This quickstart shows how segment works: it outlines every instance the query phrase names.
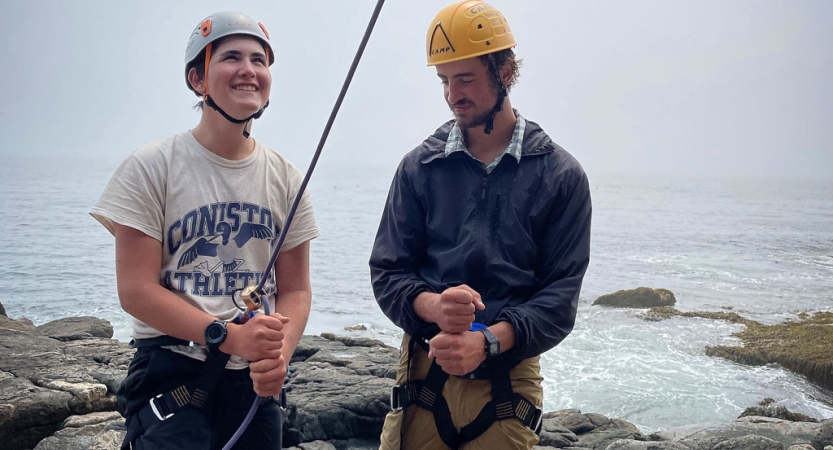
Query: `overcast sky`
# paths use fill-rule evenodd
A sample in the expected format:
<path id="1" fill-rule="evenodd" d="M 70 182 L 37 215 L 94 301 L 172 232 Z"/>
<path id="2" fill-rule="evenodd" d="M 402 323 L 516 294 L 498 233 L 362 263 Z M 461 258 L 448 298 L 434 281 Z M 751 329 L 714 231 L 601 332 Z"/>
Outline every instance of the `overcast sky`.
<path id="1" fill-rule="evenodd" d="M 506 15 L 518 43 L 515 51 L 524 61 L 520 81 L 511 94 L 513 105 L 527 118 L 540 123 L 553 139 L 575 155 L 589 173 L 705 174 L 833 178 L 833 0 L 566 1 L 544 0 L 496 0 L 492 3 Z M 119 161 L 142 144 L 194 127 L 200 116 L 191 108 L 197 99 L 184 84 L 184 51 L 189 34 L 200 20 L 215 11 L 236 10 L 249 14 L 268 28 L 276 51 L 271 106 L 254 127 L 253 136 L 306 168 L 374 7 L 376 0 L 277 1 L 273 0 L 117 1 L 10 0 L 4 3 L 4 23 L 0 30 L 0 158 L 17 153 L 90 157 Z M 393 167 L 403 155 L 450 117 L 434 69 L 425 66 L 425 34 L 432 19 L 448 0 L 387 0 L 320 163 L 334 168 L 361 159 Z"/>

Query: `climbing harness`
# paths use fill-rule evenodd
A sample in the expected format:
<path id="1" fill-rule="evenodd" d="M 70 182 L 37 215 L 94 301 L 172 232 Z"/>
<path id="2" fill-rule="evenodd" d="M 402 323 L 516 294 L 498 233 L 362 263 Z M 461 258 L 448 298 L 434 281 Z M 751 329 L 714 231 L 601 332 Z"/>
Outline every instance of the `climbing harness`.
<path id="1" fill-rule="evenodd" d="M 138 435 L 141 429 L 152 423 L 164 421 L 172 417 L 183 407 L 190 406 L 202 410 L 210 409 L 212 395 L 216 388 L 222 372 L 231 355 L 216 351 L 209 353 L 201 368 L 197 379 L 183 384 L 167 392 L 152 397 L 143 407 L 138 409 L 135 413 L 136 418 L 143 426 L 139 428 L 134 427 L 129 429 L 134 434 Z M 191 342 L 169 336 L 161 336 L 155 338 L 134 340 L 130 343 L 133 348 L 137 348 L 179 345 L 190 345 Z M 137 436 L 127 436 L 126 442 L 132 442 Z"/>
<path id="2" fill-rule="evenodd" d="M 393 386 L 391 391 L 390 406 L 392 411 L 403 411 L 413 404 L 432 412 L 438 434 L 447 447 L 457 450 L 462 444 L 475 439 L 482 434 L 494 423 L 499 420 L 516 419 L 536 434 L 540 434 L 542 423 L 542 409 L 521 395 L 513 392 L 509 373 L 514 364 L 504 358 L 495 358 L 484 363 L 474 372 L 463 377 L 471 379 L 488 379 L 491 383 L 492 400 L 486 403 L 473 421 L 465 426 L 458 432 L 452 419 L 450 410 L 442 392 L 449 375 L 433 360 L 424 380 L 410 380 L 410 362 L 417 344 L 427 353 L 430 336 L 435 333 L 424 335 L 416 334 L 408 342 L 407 382 L 403 384 Z M 478 331 L 486 326 L 475 323 L 470 331 Z M 402 427 L 405 422 L 403 416 Z"/>
<path id="3" fill-rule="evenodd" d="M 136 413 L 140 421 L 164 421 L 173 416 L 180 408 L 189 405 L 202 409 L 209 405 L 211 395 L 230 356 L 219 351 L 209 352 L 198 377 L 194 382 L 185 384 L 169 392 L 152 397 L 145 406 Z M 367 27 L 323 132 L 313 157 L 285 220 L 270 259 L 263 273 L 269 273 L 271 268 L 275 265 L 288 231 L 328 136 L 379 16 L 384 0 L 378 0 Z M 246 308 L 234 321 L 244 323 L 253 316 L 256 311 L 262 308 L 265 314 L 270 314 L 268 297 L 264 289 L 268 277 L 263 276 L 257 286 L 248 286 L 241 291 L 240 296 Z M 246 417 L 222 450 L 227 450 L 233 447 L 248 427 L 262 401 L 268 397 L 256 397 Z M 137 340 L 131 343 L 136 348 L 150 346 L 177 345 L 191 345 L 191 342 L 169 336 L 161 336 L 157 338 Z M 249 118 L 242 120 L 232 118 L 219 109 L 206 94 L 206 103 L 218 111 L 229 120 L 236 123 L 243 123 L 260 116 L 268 104 Z M 197 27 L 192 36 L 192 41 L 199 39 L 199 34 L 206 38 L 211 30 L 211 21 L 207 19 Z M 197 56 L 190 56 L 193 42 L 189 42 L 186 58 L 186 64 Z M 285 389 L 279 401 L 282 407 L 286 407 Z M 259 24 L 266 37 L 266 45 L 271 53 L 265 28 Z M 259 31 L 245 34 L 251 34 L 263 40 Z M 230 31 L 226 34 L 237 34 Z M 209 41 L 205 47 L 211 46 Z M 244 134 L 248 134 L 244 126 Z"/>

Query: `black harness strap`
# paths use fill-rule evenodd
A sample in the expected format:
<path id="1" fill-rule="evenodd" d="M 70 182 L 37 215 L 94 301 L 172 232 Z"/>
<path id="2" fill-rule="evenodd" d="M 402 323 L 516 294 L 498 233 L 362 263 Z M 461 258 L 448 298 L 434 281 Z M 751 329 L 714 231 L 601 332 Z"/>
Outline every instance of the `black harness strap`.
<path id="1" fill-rule="evenodd" d="M 391 410 L 404 409 L 411 405 L 416 405 L 432 412 L 439 436 L 450 449 L 457 449 L 464 443 L 475 439 L 482 434 L 497 420 L 516 419 L 537 434 L 541 432 L 542 418 L 542 410 L 521 395 L 513 392 L 509 373 L 511 368 L 505 365 L 493 365 L 487 368 L 492 388 L 492 400 L 485 405 L 472 422 L 462 427 L 459 433 L 454 425 L 448 405 L 442 394 L 443 387 L 449 376 L 434 360 L 424 380 L 408 380 L 405 384 L 393 386 L 391 394 Z M 413 353 L 415 340 L 421 345 L 424 340 L 414 337 L 409 344 L 409 364 Z"/>
<path id="2" fill-rule="evenodd" d="M 169 391 L 151 398 L 148 403 L 139 409 L 136 414 L 144 429 L 150 424 L 168 419 L 180 409 L 189 405 L 201 410 L 210 406 L 211 395 L 215 392 L 223 371 L 231 355 L 218 351 L 211 351 L 203 364 L 198 376 L 195 380 L 185 383 Z M 131 347 L 138 348 L 157 346 L 180 345 L 187 345 L 191 342 L 167 336 L 161 336 L 156 338 L 132 340 Z"/>
<path id="3" fill-rule="evenodd" d="M 507 403 L 497 403 L 493 400 L 486 404 L 475 419 L 469 424 L 463 427 L 459 433 L 463 442 L 467 442 L 476 438 L 483 433 L 496 421 L 515 418 L 537 434 L 540 434 L 542 422 L 542 411 L 524 397 L 519 394 L 512 393 L 510 389 L 510 401 Z M 495 384 L 493 384 L 493 394 L 495 389 Z"/>
<path id="4" fill-rule="evenodd" d="M 135 349 L 147 347 L 162 346 L 184 345 L 188 346 L 192 342 L 170 336 L 164 335 L 158 337 L 142 339 L 132 339 L 130 342 L 130 346 Z"/>
<path id="5" fill-rule="evenodd" d="M 434 360 L 419 391 L 416 403 L 419 406 L 431 411 L 434 418 L 435 425 L 441 438 L 449 447 L 454 449 L 458 448 L 461 443 L 452 419 L 451 413 L 446 400 L 442 394 L 443 387 L 449 376 Z"/>

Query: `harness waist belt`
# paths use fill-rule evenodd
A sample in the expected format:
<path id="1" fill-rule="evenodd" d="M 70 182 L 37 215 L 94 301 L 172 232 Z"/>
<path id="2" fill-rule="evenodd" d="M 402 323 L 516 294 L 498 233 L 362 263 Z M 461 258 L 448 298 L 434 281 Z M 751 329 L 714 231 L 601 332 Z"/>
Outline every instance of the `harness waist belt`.
<path id="1" fill-rule="evenodd" d="M 201 410 L 209 405 L 210 397 L 215 391 L 224 369 L 231 355 L 218 351 L 210 351 L 200 370 L 198 377 L 194 380 L 183 384 L 169 391 L 150 398 L 147 404 L 140 408 L 136 413 L 137 417 L 144 428 L 154 421 L 164 421 L 171 417 L 181 408 L 190 405 Z M 131 341 L 131 347 L 138 348 L 157 346 L 180 345 L 188 345 L 190 342 L 168 336 L 161 336 L 156 338 L 135 340 Z"/>

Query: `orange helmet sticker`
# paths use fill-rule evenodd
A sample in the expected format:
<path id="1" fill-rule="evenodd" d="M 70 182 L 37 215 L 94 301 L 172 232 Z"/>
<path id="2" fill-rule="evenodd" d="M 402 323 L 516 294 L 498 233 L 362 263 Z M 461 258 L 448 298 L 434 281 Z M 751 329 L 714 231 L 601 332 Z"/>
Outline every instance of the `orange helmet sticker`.
<path id="1" fill-rule="evenodd" d="M 262 23 L 258 22 L 258 24 L 261 29 L 264 33 L 267 39 L 270 39 L 270 37 L 268 32 L 265 27 Z"/>
<path id="2" fill-rule="evenodd" d="M 211 32 L 212 26 L 212 22 L 210 18 L 208 18 L 203 21 L 200 25 L 200 27 L 201 33 L 203 37 L 207 37 Z"/>
<path id="3" fill-rule="evenodd" d="M 212 50 L 212 42 L 209 42 L 206 46 L 205 51 L 204 74 L 204 79 L 203 79 L 205 87 L 205 96 L 209 96 L 208 75 L 209 63 Z"/>

